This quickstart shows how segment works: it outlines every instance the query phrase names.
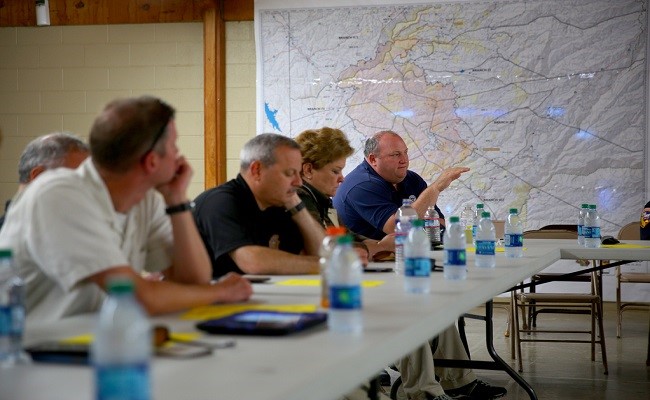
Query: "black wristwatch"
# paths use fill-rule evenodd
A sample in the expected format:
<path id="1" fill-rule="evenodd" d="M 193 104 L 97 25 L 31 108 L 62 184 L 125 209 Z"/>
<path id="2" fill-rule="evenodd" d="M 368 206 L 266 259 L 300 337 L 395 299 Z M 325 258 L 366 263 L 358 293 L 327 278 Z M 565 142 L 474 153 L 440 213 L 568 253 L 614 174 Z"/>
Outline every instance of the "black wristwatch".
<path id="1" fill-rule="evenodd" d="M 165 211 L 167 215 L 171 215 L 177 213 L 188 211 L 193 209 L 195 205 L 196 204 L 192 201 L 188 201 L 190 202 L 186 202 L 179 204 L 167 207 Z"/>
<path id="2" fill-rule="evenodd" d="M 288 212 L 293 216 L 295 215 L 303 209 L 305 208 L 305 203 L 301 201 L 300 203 L 299 203 L 295 206 L 289 209 L 287 209 L 287 213 Z"/>

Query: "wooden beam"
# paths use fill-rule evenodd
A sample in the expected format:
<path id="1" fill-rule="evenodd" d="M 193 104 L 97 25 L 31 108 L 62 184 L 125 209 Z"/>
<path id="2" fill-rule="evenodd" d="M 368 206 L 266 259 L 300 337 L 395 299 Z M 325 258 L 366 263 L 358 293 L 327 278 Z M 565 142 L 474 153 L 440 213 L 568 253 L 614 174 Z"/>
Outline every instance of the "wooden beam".
<path id="1" fill-rule="evenodd" d="M 148 23 L 173 22 L 198 22 L 202 20 L 203 11 L 213 2 L 209 0 L 49 0 L 51 25 L 84 25 L 107 24 Z M 33 0 L 0 0 L 0 27 L 17 26 L 35 26 L 35 4 Z"/>
<path id="2" fill-rule="evenodd" d="M 224 0 L 224 12 L 223 16 L 225 21 L 254 21 L 254 0 Z"/>
<path id="3" fill-rule="evenodd" d="M 210 188 L 226 181 L 226 133 L 225 116 L 226 112 L 225 101 L 226 86 L 225 81 L 225 22 L 222 18 L 222 0 L 216 0 L 214 6 L 206 9 L 203 16 L 204 32 L 204 155 L 205 187 Z"/>

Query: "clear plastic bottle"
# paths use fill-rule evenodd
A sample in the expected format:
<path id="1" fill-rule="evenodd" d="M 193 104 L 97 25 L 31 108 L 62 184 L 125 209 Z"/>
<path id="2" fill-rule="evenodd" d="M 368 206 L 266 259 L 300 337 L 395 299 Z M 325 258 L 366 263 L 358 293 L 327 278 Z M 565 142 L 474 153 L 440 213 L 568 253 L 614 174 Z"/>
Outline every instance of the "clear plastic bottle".
<path id="1" fill-rule="evenodd" d="M 484 210 L 484 204 L 480 203 L 478 203 L 474 212 L 474 217 L 472 225 L 472 239 L 475 246 L 476 244 L 476 238 L 477 228 L 482 215 L 482 213 Z"/>
<path id="2" fill-rule="evenodd" d="M 449 220 L 449 224 L 444 234 L 444 266 L 443 273 L 444 279 L 451 280 L 463 280 L 467 278 L 466 257 L 466 247 L 465 226 L 461 224 L 460 220 L 458 216 L 451 216 Z"/>
<path id="3" fill-rule="evenodd" d="M 586 215 L 583 230 L 584 237 L 585 247 L 590 248 L 599 248 L 601 245 L 600 218 L 598 214 L 596 205 L 591 204 L 593 205 L 589 205 L 589 210 Z"/>
<path id="4" fill-rule="evenodd" d="M 472 233 L 473 229 L 474 213 L 470 205 L 466 205 L 462 211 L 460 217 L 460 222 L 464 230 L 465 236 L 466 244 L 472 244 L 473 241 L 473 237 Z"/>
<path id="5" fill-rule="evenodd" d="M 583 230 L 585 217 L 589 209 L 589 204 L 583 203 L 579 211 L 577 227 L 578 231 L 578 244 L 583 246 L 585 245 L 584 238 L 585 238 Z"/>
<path id="6" fill-rule="evenodd" d="M 149 368 L 152 344 L 150 324 L 146 315 L 134 295 L 134 284 L 129 277 L 119 277 L 111 279 L 107 284 L 108 296 L 105 300 L 100 310 L 94 340 L 91 347 L 91 353 L 92 361 L 95 372 L 95 399 L 147 400 L 152 398 Z"/>
<path id="7" fill-rule="evenodd" d="M 328 277 L 330 306 L 328 312 L 328 328 L 334 332 L 358 334 L 362 332 L 363 328 L 362 303 L 361 281 L 362 273 L 362 265 L 358 256 L 352 247 L 352 237 L 348 235 L 338 236 L 336 245 L 329 262 L 327 272 Z"/>
<path id="8" fill-rule="evenodd" d="M 412 226 L 407 239 L 404 250 L 405 259 L 404 280 L 405 291 L 409 293 L 429 293 L 431 285 L 430 275 L 431 271 L 430 248 L 430 242 L 424 229 L 424 220 L 413 220 Z"/>
<path id="9" fill-rule="evenodd" d="M 28 360 L 28 358 L 22 349 L 22 342 L 25 320 L 25 295 L 24 282 L 19 276 L 13 261 L 12 251 L 8 249 L 0 249 L 0 368 L 5 367 L 10 367 L 17 363 Z"/>
<path id="10" fill-rule="evenodd" d="M 327 278 L 327 266 L 337 242 L 338 237 L 345 234 L 346 231 L 344 227 L 331 226 L 326 228 L 326 235 L 319 250 L 319 261 L 321 280 L 321 308 L 329 308 L 329 290 Z"/>
<path id="11" fill-rule="evenodd" d="M 504 229 L 504 234 L 505 256 L 509 258 L 519 258 L 523 257 L 523 227 L 516 208 L 509 209 L 509 214 L 505 222 Z"/>
<path id="12" fill-rule="evenodd" d="M 402 205 L 398 210 L 396 214 L 395 239 L 395 273 L 400 274 L 403 272 L 404 266 L 404 258 L 403 254 L 404 246 L 408 233 L 410 230 L 412 221 L 418 218 L 416 210 L 411 207 L 411 199 L 403 199 Z"/>
<path id="13" fill-rule="evenodd" d="M 426 211 L 424 216 L 425 224 L 425 230 L 427 235 L 429 239 L 431 248 L 442 243 L 441 236 L 440 217 L 434 206 L 430 206 Z"/>
<path id="14" fill-rule="evenodd" d="M 476 248 L 475 263 L 476 267 L 487 268 L 494 268 L 496 265 L 496 255 L 495 251 L 496 243 L 496 237 L 495 228 L 490 218 L 490 213 L 485 211 L 481 213 L 481 218 L 479 221 L 476 234 Z"/>

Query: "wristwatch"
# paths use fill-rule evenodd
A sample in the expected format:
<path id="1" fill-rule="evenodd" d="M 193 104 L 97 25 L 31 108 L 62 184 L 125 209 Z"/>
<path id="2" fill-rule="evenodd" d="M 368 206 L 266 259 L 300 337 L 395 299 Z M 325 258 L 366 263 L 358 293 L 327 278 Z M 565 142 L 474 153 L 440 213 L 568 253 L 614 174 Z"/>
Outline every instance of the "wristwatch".
<path id="1" fill-rule="evenodd" d="M 187 202 L 181 203 L 176 205 L 170 206 L 165 209 L 165 211 L 167 215 L 171 215 L 177 213 L 188 211 L 194 208 L 195 204 L 192 200 Z"/>
<path id="2" fill-rule="evenodd" d="M 299 203 L 295 206 L 289 209 L 287 209 L 287 213 L 288 212 L 293 216 L 305 208 L 305 203 L 301 201 L 300 203 Z"/>

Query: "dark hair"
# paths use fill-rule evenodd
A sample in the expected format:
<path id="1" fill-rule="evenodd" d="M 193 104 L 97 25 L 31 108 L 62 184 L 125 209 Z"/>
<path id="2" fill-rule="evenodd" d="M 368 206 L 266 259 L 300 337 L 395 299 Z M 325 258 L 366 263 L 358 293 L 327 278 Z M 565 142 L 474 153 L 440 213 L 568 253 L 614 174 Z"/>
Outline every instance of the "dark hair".
<path id="1" fill-rule="evenodd" d="M 273 165 L 276 161 L 275 155 L 275 151 L 278 147 L 285 146 L 300 150 L 300 146 L 292 139 L 282 135 L 270 133 L 265 133 L 256 136 L 245 144 L 240 153 L 240 171 L 243 172 L 248 169 L 252 162 L 256 161 L 260 161 L 262 165 L 267 166 Z"/>
<path id="2" fill-rule="evenodd" d="M 70 153 L 75 151 L 88 153 L 88 146 L 78 137 L 69 133 L 62 133 L 58 132 L 41 136 L 31 141 L 25 148 L 20 157 L 18 167 L 19 183 L 28 183 L 30 180 L 30 172 L 36 167 L 41 166 L 47 169 L 57 168 L 63 164 L 66 156 Z"/>
<path id="3" fill-rule="evenodd" d="M 351 146 L 345 134 L 340 130 L 327 127 L 319 129 L 305 130 L 296 137 L 296 141 L 300 146 L 303 159 L 303 163 L 311 163 L 315 169 L 320 169 L 327 164 L 344 157 L 346 158 L 353 154 L 354 150 Z"/>
<path id="4" fill-rule="evenodd" d="M 170 120 L 174 118 L 175 110 L 169 105 L 157 98 L 146 96 L 136 98 L 118 99 L 109 103 L 95 120 L 90 132 L 89 141 L 92 158 L 96 165 L 114 172 L 125 172 L 134 165 L 145 155 L 150 151 L 155 151 L 159 154 L 164 155 L 164 140 L 167 136 L 167 127 Z"/>

